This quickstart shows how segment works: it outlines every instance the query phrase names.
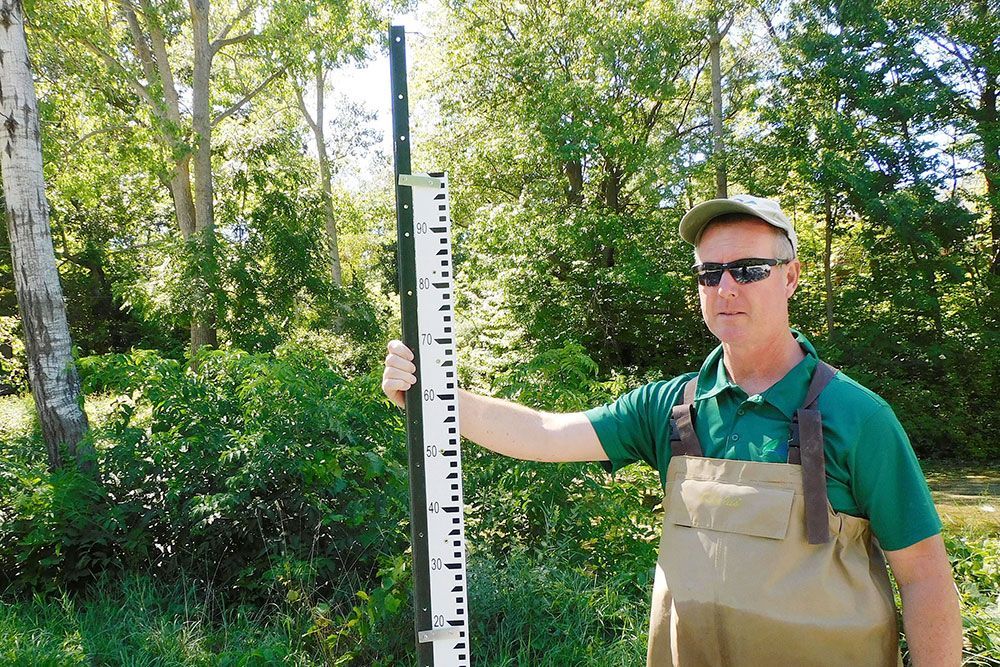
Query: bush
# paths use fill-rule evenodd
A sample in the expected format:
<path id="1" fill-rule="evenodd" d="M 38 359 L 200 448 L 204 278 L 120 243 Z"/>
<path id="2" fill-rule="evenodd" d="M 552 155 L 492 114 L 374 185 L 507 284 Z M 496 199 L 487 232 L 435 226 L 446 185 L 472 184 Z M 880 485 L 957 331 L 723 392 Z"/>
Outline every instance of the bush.
<path id="1" fill-rule="evenodd" d="M 961 600 L 965 641 L 963 665 L 1000 666 L 1000 538 L 973 534 L 967 531 L 959 534 L 945 534 L 946 545 Z"/>
<path id="2" fill-rule="evenodd" d="M 113 391 L 121 396 L 104 426 L 95 430 L 102 478 L 98 485 L 69 470 L 48 474 L 27 458 L 2 462 L 3 493 L 15 516 L 0 529 L 0 580 L 21 591 L 76 584 L 102 573 L 121 569 L 169 574 L 183 571 L 196 580 L 246 595 L 264 596 L 313 585 L 348 600 L 376 576 L 380 556 L 401 551 L 405 542 L 406 491 L 401 422 L 379 391 L 379 378 L 371 375 L 345 380 L 322 355 L 289 345 L 272 354 L 251 355 L 238 351 L 205 351 L 194 360 L 197 371 L 148 351 L 81 359 L 81 373 L 86 391 Z"/>
<path id="3" fill-rule="evenodd" d="M 471 558 L 469 569 L 470 610 L 472 637 L 471 650 L 478 662 L 485 665 L 582 666 L 609 667 L 641 664 L 645 655 L 648 618 L 648 590 L 613 576 L 595 576 L 582 572 L 557 554 L 551 553 L 536 559 L 524 552 L 515 552 L 502 568 L 487 558 Z"/>
<path id="4" fill-rule="evenodd" d="M 0 316 L 0 396 L 17 393 L 27 387 L 27 375 L 24 345 L 20 333 L 19 319 L 15 317 Z"/>
<path id="5" fill-rule="evenodd" d="M 470 542 L 502 562 L 508 554 L 520 550 L 534 557 L 549 553 L 563 553 L 576 566 L 591 572 L 629 571 L 644 580 L 656 557 L 657 519 L 649 509 L 662 497 L 655 471 L 635 466 L 612 479 L 596 464 L 560 464 L 517 461 L 471 446 L 463 451 L 466 501 L 469 506 L 466 525 Z M 580 345 L 570 344 L 538 354 L 532 361 L 499 379 L 498 395 L 536 408 L 559 411 L 577 411 L 607 402 L 625 391 L 628 383 L 620 376 L 604 382 L 597 380 L 597 366 Z"/>

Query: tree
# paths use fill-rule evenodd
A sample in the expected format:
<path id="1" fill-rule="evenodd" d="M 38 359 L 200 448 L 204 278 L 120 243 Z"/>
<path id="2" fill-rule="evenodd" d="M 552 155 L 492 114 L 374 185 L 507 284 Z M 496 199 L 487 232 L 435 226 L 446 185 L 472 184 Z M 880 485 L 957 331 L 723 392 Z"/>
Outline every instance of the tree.
<path id="1" fill-rule="evenodd" d="M 241 6 L 224 2 L 217 6 L 209 0 L 190 0 L 186 13 L 181 3 L 143 1 L 117 3 L 108 15 L 97 7 L 89 8 L 73 4 L 47 6 L 39 20 L 52 37 L 74 47 L 66 58 L 65 67 L 122 82 L 134 116 L 140 124 L 150 128 L 163 150 L 164 161 L 157 169 L 171 195 L 177 228 L 189 248 L 192 268 L 189 276 L 191 352 L 204 345 L 217 345 L 217 316 L 221 307 L 212 156 L 214 131 L 222 122 L 240 113 L 253 99 L 284 74 L 285 68 L 267 57 L 254 58 L 253 43 L 280 38 L 257 28 L 256 12 L 277 21 L 285 19 L 280 7 L 251 1 Z M 239 59 L 226 51 L 239 45 L 246 49 Z M 181 101 L 189 96 L 190 105 Z"/>
<path id="2" fill-rule="evenodd" d="M 27 350 L 29 381 L 47 448 L 50 468 L 62 467 L 60 447 L 65 445 L 69 455 L 77 461 L 82 470 L 94 472 L 94 449 L 85 437 L 88 427 L 82 401 L 52 242 L 42 166 L 41 139 L 38 112 L 25 37 L 23 9 L 19 0 L 1 0 L 0 8 L 0 115 L 3 119 L 2 142 L 2 173 L 15 285 Z"/>
<path id="3" fill-rule="evenodd" d="M 721 58 L 721 47 L 722 41 L 731 28 L 735 19 L 735 15 L 729 15 L 725 20 L 725 26 L 719 28 L 723 13 L 715 9 L 708 17 L 709 27 L 708 40 L 710 57 L 712 102 L 711 113 L 713 145 L 713 159 L 715 163 L 716 185 L 716 198 L 724 198 L 728 196 L 728 184 L 725 153 L 725 146 L 723 122 Z"/>
<path id="4" fill-rule="evenodd" d="M 545 348 L 580 342 L 603 367 L 675 365 L 703 343 L 697 319 L 687 320 L 690 253 L 668 229 L 675 227 L 689 172 L 682 156 L 701 152 L 710 135 L 707 106 L 697 95 L 708 58 L 692 18 L 675 4 L 619 3 L 612 5 L 572 1 L 553 5 L 539 1 L 507 6 L 482 1 L 452 5 L 432 53 L 419 53 L 418 92 L 429 87 L 439 108 L 431 159 L 416 153 L 416 163 L 448 165 L 456 183 L 454 218 L 463 231 L 457 235 L 456 261 L 480 292 L 474 297 L 487 308 L 500 294 L 531 342 Z"/>
<path id="5" fill-rule="evenodd" d="M 349 62 L 362 60 L 366 54 L 366 49 L 374 40 L 377 29 L 385 24 L 377 5 L 362 0 L 358 2 L 321 2 L 305 5 L 306 16 L 304 22 L 307 28 L 304 33 L 308 48 L 287 49 L 286 56 L 295 80 L 293 84 L 297 104 L 314 138 L 318 155 L 318 186 L 322 198 L 331 277 L 335 285 L 341 286 L 343 281 L 336 215 L 332 189 L 332 171 L 335 161 L 330 154 L 327 135 L 326 83 L 330 70 Z M 306 100 L 310 92 L 315 96 L 314 112 L 309 109 Z"/>
<path id="6" fill-rule="evenodd" d="M 986 186 L 982 200 L 985 206 L 990 239 L 990 273 L 1000 277 L 1000 117 L 997 106 L 998 82 L 1000 75 L 1000 51 L 997 37 L 1000 33 L 1000 11 L 996 2 L 989 0 L 966 0 L 959 2 L 941 0 L 909 1 L 899 3 L 881 3 L 887 18 L 900 26 L 901 30 L 914 35 L 914 54 L 922 64 L 923 83 L 944 98 L 942 121 L 951 125 L 961 134 L 968 133 L 976 149 L 965 154 L 980 165 Z"/>

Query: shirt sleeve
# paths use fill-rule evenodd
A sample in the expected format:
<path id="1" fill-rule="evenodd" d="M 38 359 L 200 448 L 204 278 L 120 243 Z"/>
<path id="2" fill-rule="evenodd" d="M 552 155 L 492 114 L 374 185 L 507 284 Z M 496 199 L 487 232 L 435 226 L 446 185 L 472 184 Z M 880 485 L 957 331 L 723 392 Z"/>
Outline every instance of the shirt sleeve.
<path id="1" fill-rule="evenodd" d="M 866 420 L 862 427 L 863 436 L 853 454 L 851 465 L 852 490 L 859 508 L 869 518 L 873 532 L 884 550 L 902 549 L 940 532 L 941 524 L 927 484 L 907 435 L 890 407 L 883 403 Z"/>
<path id="2" fill-rule="evenodd" d="M 669 456 L 669 425 L 671 408 L 679 397 L 683 384 L 694 374 L 688 374 L 666 381 L 655 382 L 639 387 L 608 404 L 591 409 L 584 413 L 590 421 L 609 460 L 606 469 L 612 473 L 633 462 L 644 461 L 655 469 L 665 468 L 667 461 L 660 460 Z"/>

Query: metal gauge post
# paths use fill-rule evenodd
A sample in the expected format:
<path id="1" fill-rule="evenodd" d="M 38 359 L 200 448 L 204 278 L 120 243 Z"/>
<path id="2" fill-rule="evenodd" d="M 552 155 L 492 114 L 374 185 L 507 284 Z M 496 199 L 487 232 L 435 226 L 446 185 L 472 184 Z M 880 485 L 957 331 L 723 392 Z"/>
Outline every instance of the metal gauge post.
<path id="1" fill-rule="evenodd" d="M 470 663 L 461 463 L 454 339 L 453 278 L 450 238 L 450 207 L 445 173 L 411 174 L 404 28 L 392 25 L 389 32 L 398 236 L 398 255 L 403 341 L 414 353 L 417 381 L 405 395 L 409 466 L 416 644 L 420 667 L 467 667 Z"/>

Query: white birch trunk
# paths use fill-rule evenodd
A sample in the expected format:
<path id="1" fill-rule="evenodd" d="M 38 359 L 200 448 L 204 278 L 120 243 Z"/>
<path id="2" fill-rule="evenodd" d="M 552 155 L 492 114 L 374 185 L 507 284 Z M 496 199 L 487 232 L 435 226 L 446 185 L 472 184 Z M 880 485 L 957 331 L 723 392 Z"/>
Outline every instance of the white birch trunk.
<path id="1" fill-rule="evenodd" d="M 89 425 L 81 406 L 79 380 L 71 352 L 71 342 L 61 286 L 54 255 L 44 183 L 38 111 L 24 33 L 23 12 L 20 0 L 0 0 L 0 157 L 15 286 L 25 337 L 30 386 L 37 409 L 51 469 L 62 467 L 60 446 L 64 445 L 83 470 L 94 470 L 94 449 L 84 437 Z"/>

